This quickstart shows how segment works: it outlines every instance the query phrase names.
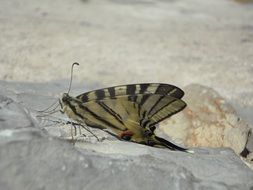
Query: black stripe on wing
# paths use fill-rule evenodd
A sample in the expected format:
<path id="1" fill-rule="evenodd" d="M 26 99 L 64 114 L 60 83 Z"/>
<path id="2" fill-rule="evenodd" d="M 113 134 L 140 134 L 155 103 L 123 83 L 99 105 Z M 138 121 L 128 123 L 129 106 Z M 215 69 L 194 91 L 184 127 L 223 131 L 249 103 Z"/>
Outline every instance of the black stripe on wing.
<path id="1" fill-rule="evenodd" d="M 157 101 L 153 104 L 153 107 L 152 105 L 148 111 L 148 115 L 149 114 L 155 109 L 165 96 L 160 96 Z"/>
<path id="2" fill-rule="evenodd" d="M 151 115 L 148 115 L 149 118 L 155 117 L 153 116 L 160 113 L 158 112 L 162 111 L 161 110 L 166 108 L 167 107 L 171 106 L 172 103 L 178 100 L 179 99 L 172 99 L 169 101 L 165 103 L 167 104 L 163 104 L 161 107 L 160 106 L 158 110 L 157 110 Z M 161 99 L 165 99 L 167 97 L 165 96 Z M 152 112 L 150 111 L 149 111 L 149 114 Z M 181 107 L 178 108 L 181 109 Z"/>
<path id="3" fill-rule="evenodd" d="M 186 103 L 183 100 L 172 97 L 167 95 L 163 96 L 158 94 L 144 94 L 146 95 L 142 95 L 142 100 L 146 99 L 144 104 L 140 104 L 138 101 L 137 105 L 139 103 L 138 107 L 139 109 L 138 111 L 140 119 L 140 125 L 145 128 L 154 126 L 158 123 L 167 118 L 177 113 L 182 110 L 186 107 Z"/>
<path id="4" fill-rule="evenodd" d="M 136 86 L 138 85 L 126 85 L 126 95 L 135 94 L 136 94 Z"/>
<path id="5" fill-rule="evenodd" d="M 98 100 L 104 99 L 105 97 L 105 91 L 102 89 L 94 91 L 96 96 Z"/>
<path id="6" fill-rule="evenodd" d="M 109 96 L 112 98 L 114 98 L 116 94 L 115 89 L 114 87 L 109 87 L 108 89 L 107 87 L 109 94 Z"/>
<path id="7" fill-rule="evenodd" d="M 149 115 L 147 116 L 150 121 L 150 122 L 147 123 L 146 126 L 142 126 L 142 127 L 146 127 L 151 128 L 159 123 L 164 120 L 181 111 L 186 107 L 186 103 L 180 99 L 175 99 L 175 100 L 169 103 L 163 107 L 158 111 L 152 115 L 151 116 Z"/>
<path id="8" fill-rule="evenodd" d="M 116 120 L 123 125 L 124 125 L 124 123 L 121 116 L 117 113 L 111 108 L 104 103 L 105 102 L 98 101 L 97 103 L 109 114 L 113 116 L 115 120 Z"/>
<path id="9" fill-rule="evenodd" d="M 140 89 L 139 94 L 145 94 L 145 93 L 150 85 L 153 85 L 151 84 L 146 83 L 144 84 L 138 84 L 140 85 Z"/>
<path id="10" fill-rule="evenodd" d="M 184 96 L 184 92 L 182 90 L 175 86 L 171 85 L 163 84 L 159 84 L 156 90 L 155 94 L 165 95 L 169 95 L 178 99 L 180 99 Z"/>
<path id="11" fill-rule="evenodd" d="M 140 117 L 141 113 L 141 109 L 143 105 L 148 99 L 148 98 L 152 96 L 153 95 L 139 95 L 137 96 L 141 96 L 140 101 L 141 102 L 136 102 L 138 106 L 138 114 Z"/>
<path id="12" fill-rule="evenodd" d="M 117 126 L 113 125 L 110 121 L 104 119 L 102 116 L 98 115 L 91 110 L 87 107 L 83 105 L 80 105 L 78 106 L 86 112 L 86 114 L 88 114 L 94 118 L 92 121 L 94 123 L 96 123 L 96 119 L 97 120 L 102 123 L 106 126 L 108 126 L 110 129 L 110 127 L 115 129 L 120 130 Z M 100 125 L 98 124 L 97 124 L 98 126 Z M 103 127 L 105 126 L 100 126 Z"/>

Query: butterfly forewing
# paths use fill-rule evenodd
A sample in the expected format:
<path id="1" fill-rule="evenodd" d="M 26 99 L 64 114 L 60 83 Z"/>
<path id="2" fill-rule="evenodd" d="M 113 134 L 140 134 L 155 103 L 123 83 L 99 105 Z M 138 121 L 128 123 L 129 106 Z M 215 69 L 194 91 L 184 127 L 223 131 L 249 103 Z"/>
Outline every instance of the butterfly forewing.
<path id="1" fill-rule="evenodd" d="M 130 130 L 136 134 L 140 135 L 140 130 L 141 128 L 139 124 L 139 119 L 136 107 L 137 107 L 134 102 L 128 101 L 128 96 L 122 96 L 115 98 L 108 98 L 101 100 L 91 101 L 83 103 L 79 105 L 75 105 L 78 107 L 75 109 L 80 110 L 79 115 L 83 120 L 86 124 L 92 127 L 96 127 L 102 129 L 106 129 L 113 133 L 120 138 L 122 132 L 125 131 Z"/>
<path id="2" fill-rule="evenodd" d="M 126 127 L 125 127 L 120 114 L 119 113 L 120 109 L 121 111 L 122 109 L 120 105 L 118 110 L 113 109 L 115 107 L 109 105 L 113 108 L 111 108 L 103 101 L 98 101 L 94 102 L 90 102 L 84 103 L 79 107 L 84 111 L 80 112 L 80 113 L 84 119 L 84 121 L 88 120 L 88 122 L 94 126 L 104 129 L 109 128 L 118 131 L 122 131 L 126 130 Z M 114 104 L 114 101 L 110 101 L 111 104 Z"/>
<path id="3" fill-rule="evenodd" d="M 97 90 L 84 93 L 76 97 L 76 98 L 80 99 L 84 102 L 86 102 L 96 100 L 102 100 L 106 98 L 114 98 L 119 96 L 126 95 L 133 96 L 139 94 L 152 94 L 169 95 L 176 98 L 180 99 L 183 97 L 184 93 L 182 90 L 175 86 L 167 84 L 153 83 L 144 83 L 142 84 L 137 84 L 123 85 L 112 87 Z"/>

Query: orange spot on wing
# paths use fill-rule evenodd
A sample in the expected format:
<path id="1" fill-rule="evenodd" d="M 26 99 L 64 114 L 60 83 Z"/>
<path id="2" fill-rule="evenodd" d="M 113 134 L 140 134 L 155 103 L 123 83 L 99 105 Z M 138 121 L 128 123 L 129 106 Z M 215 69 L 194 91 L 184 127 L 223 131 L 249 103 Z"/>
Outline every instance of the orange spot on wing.
<path id="1" fill-rule="evenodd" d="M 134 135 L 134 133 L 132 131 L 128 130 L 123 132 L 122 132 L 120 136 L 121 138 L 125 136 L 130 136 L 130 137 Z"/>

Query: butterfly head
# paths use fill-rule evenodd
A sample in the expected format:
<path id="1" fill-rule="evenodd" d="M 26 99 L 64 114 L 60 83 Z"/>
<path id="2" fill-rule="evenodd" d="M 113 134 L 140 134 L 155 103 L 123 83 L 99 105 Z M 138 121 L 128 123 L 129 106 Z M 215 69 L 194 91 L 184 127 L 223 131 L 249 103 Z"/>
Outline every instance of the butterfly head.
<path id="1" fill-rule="evenodd" d="M 68 93 L 63 93 L 61 100 L 62 103 L 65 104 L 70 101 L 71 98 Z"/>
<path id="2" fill-rule="evenodd" d="M 80 104 L 82 102 L 76 98 L 71 96 L 67 93 L 65 93 L 61 96 L 63 97 L 59 99 L 59 103 L 61 107 L 61 108 L 60 112 L 67 115 L 68 117 L 72 119 L 77 120 L 78 117 L 76 115 L 76 110 Z"/>
<path id="3" fill-rule="evenodd" d="M 64 113 L 65 112 L 65 108 L 69 103 L 71 98 L 68 93 L 63 93 L 62 98 L 59 99 L 59 103 L 61 107 L 61 112 Z"/>
<path id="4" fill-rule="evenodd" d="M 65 106 L 66 107 L 68 106 L 72 107 L 70 106 L 75 106 L 77 102 L 78 103 L 81 102 L 77 99 L 71 96 L 67 93 L 63 93 L 61 100 L 60 98 L 59 101 L 60 105 L 63 110 Z"/>

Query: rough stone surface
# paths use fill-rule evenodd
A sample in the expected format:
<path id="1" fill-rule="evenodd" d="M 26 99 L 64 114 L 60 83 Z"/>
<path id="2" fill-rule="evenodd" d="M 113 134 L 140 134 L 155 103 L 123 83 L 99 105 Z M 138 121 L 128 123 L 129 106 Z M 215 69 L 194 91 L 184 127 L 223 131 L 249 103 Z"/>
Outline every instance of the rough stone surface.
<path id="1" fill-rule="evenodd" d="M 24 127 L 31 127 L 33 124 L 32 120 L 29 120 L 27 110 L 26 110 L 16 102 L 15 103 L 12 99 L 2 95 L 0 95 L 0 113 L 1 129 L 8 129 Z M 16 119 L 11 120 L 10 117 L 14 118 Z"/>
<path id="2" fill-rule="evenodd" d="M 5 88 L 13 99 L 10 99 L 4 92 L 0 104 L 5 105 L 7 100 L 13 100 L 6 106 L 2 106 L 0 111 L 4 112 L 10 109 L 11 104 L 18 105 L 18 109 L 13 109 L 10 115 L 5 114 L 5 121 L 0 120 L 0 170 L 5 172 L 0 172 L 0 187 L 4 189 L 78 189 L 101 189 L 101 188 L 113 190 L 120 189 L 165 189 L 243 189 L 247 190 L 253 187 L 253 172 L 231 149 L 223 148 L 194 148 L 195 154 L 179 152 L 175 152 L 164 149 L 154 148 L 134 143 L 119 141 L 98 130 L 91 130 L 98 136 L 99 141 L 87 132 L 83 131 L 87 136 L 83 137 L 81 135 L 74 145 L 64 137 L 70 137 L 70 126 L 48 121 L 44 121 L 35 117 L 38 113 L 32 110 L 44 105 L 49 105 L 53 98 L 36 95 L 38 100 L 41 100 L 40 104 L 36 105 L 33 99 L 36 92 L 27 93 L 25 97 L 19 95 L 19 90 L 11 91 L 18 84 L 4 82 Z M 16 128 L 11 127 L 7 129 L 5 123 L 9 120 L 19 123 L 20 127 Z M 43 89 L 54 88 L 54 85 L 48 84 L 38 84 L 43 95 Z M 34 87 L 27 88 L 27 84 L 20 84 L 20 88 L 26 91 Z M 57 118 L 51 117 L 44 117 L 57 121 Z M 27 121 L 34 124 L 26 126 Z M 20 114 L 24 117 L 12 117 Z M 30 112 L 23 112 L 23 110 L 30 110 Z M 191 86 L 193 91 L 195 86 Z M 191 97 L 187 98 L 190 102 Z M 54 117 L 60 117 L 60 114 Z M 64 117 L 61 118 L 64 123 Z"/>
<path id="3" fill-rule="evenodd" d="M 0 152 L 1 160 L 0 166 L 1 172 L 0 184 L 2 189 L 89 189 L 93 189 L 98 190 L 102 188 L 114 190 L 119 189 L 132 189 L 136 190 L 141 189 L 203 189 L 239 189 L 250 189 L 253 184 L 252 182 L 253 172 L 245 165 L 241 161 L 233 152 L 227 149 L 223 149 L 209 150 L 204 153 L 199 153 L 192 155 L 164 150 L 151 148 L 147 148 L 143 146 L 133 146 L 137 150 L 147 149 L 147 153 L 133 156 L 128 155 L 93 153 L 84 149 L 80 151 L 76 150 L 71 144 L 54 139 L 44 138 L 39 138 L 31 140 L 14 141 L 1 144 Z M 126 148 L 132 148 L 132 144 L 130 143 Z"/>

